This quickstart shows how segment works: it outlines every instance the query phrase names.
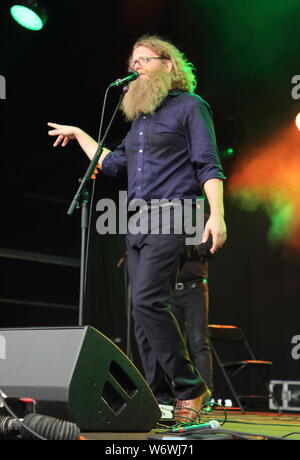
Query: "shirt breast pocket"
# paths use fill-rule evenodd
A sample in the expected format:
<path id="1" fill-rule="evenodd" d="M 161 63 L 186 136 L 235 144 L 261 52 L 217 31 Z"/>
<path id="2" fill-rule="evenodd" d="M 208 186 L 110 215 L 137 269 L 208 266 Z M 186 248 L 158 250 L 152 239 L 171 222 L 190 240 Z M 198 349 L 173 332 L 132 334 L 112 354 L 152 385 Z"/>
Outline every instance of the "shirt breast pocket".
<path id="1" fill-rule="evenodd" d="M 160 149 L 169 148 L 178 148 L 180 144 L 184 144 L 184 135 L 177 126 L 168 125 L 161 123 L 157 122 L 153 122 L 150 126 L 149 133 L 149 140 L 154 148 L 162 148 Z"/>

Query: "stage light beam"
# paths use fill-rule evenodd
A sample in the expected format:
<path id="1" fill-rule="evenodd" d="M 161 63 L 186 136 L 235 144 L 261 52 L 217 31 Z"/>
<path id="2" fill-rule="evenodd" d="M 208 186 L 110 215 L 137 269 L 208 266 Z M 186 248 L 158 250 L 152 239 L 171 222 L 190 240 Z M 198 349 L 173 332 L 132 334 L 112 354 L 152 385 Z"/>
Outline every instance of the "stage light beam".
<path id="1" fill-rule="evenodd" d="M 265 210 L 270 222 L 267 236 L 269 241 L 272 245 L 281 242 L 285 246 L 300 254 L 300 184 L 299 180 L 300 168 L 300 141 L 299 132 L 295 129 L 295 125 L 291 123 L 283 127 L 271 138 L 267 141 L 244 148 L 244 153 L 235 164 L 234 169 L 231 173 L 227 189 L 232 198 L 237 201 L 240 207 L 247 211 L 255 211 L 260 208 Z"/>

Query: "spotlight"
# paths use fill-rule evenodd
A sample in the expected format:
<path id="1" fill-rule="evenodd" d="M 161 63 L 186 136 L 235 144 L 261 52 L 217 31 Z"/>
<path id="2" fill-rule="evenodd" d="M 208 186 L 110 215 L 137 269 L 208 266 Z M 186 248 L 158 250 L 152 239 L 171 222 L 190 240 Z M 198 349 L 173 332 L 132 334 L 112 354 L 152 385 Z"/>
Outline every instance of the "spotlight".
<path id="1" fill-rule="evenodd" d="M 234 155 L 234 149 L 232 147 L 228 147 L 226 148 L 221 151 L 221 156 L 222 158 L 231 157 Z"/>
<path id="2" fill-rule="evenodd" d="M 43 28 L 47 21 L 47 15 L 45 7 L 35 0 L 22 0 L 12 4 L 10 12 L 15 21 L 23 27 L 33 31 L 38 31 Z"/>
<path id="3" fill-rule="evenodd" d="M 296 127 L 297 127 L 299 131 L 300 129 L 300 112 L 299 112 L 296 117 L 295 120 Z"/>

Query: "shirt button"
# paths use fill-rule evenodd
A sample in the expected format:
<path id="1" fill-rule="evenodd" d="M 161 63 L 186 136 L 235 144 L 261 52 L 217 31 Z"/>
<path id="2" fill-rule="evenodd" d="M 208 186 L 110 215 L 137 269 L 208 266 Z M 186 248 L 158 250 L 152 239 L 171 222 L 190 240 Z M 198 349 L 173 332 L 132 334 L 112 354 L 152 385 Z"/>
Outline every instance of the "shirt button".
<path id="1" fill-rule="evenodd" d="M 139 153 L 142 153 L 143 151 L 143 149 L 141 149 L 140 148 Z"/>
<path id="2" fill-rule="evenodd" d="M 138 168 L 138 171 L 141 171 L 141 168 Z"/>
<path id="3" fill-rule="evenodd" d="M 140 190 L 140 186 L 138 186 L 137 189 Z"/>
<path id="4" fill-rule="evenodd" d="M 139 135 L 143 135 L 143 132 L 140 132 Z"/>

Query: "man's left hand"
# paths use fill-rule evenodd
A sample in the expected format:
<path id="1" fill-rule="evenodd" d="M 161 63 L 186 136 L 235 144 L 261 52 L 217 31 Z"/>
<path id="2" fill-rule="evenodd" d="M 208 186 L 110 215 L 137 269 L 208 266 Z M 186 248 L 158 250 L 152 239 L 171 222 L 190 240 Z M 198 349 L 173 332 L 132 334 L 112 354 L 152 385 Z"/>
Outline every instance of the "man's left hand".
<path id="1" fill-rule="evenodd" d="M 225 242 L 227 237 L 227 233 L 225 221 L 223 216 L 210 216 L 206 223 L 204 230 L 202 242 L 206 242 L 210 234 L 212 235 L 212 246 L 210 250 L 211 254 L 215 254 L 217 250 L 223 246 Z"/>

